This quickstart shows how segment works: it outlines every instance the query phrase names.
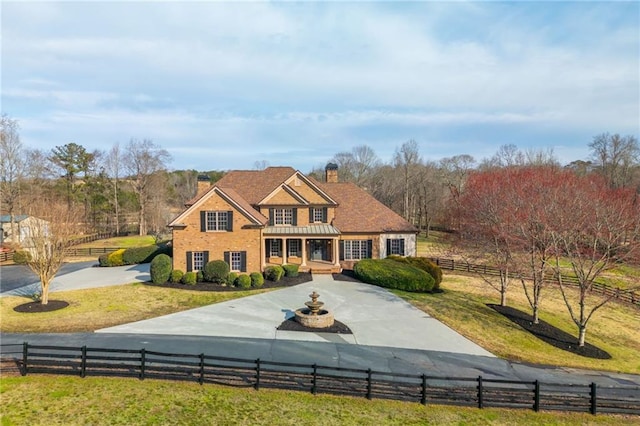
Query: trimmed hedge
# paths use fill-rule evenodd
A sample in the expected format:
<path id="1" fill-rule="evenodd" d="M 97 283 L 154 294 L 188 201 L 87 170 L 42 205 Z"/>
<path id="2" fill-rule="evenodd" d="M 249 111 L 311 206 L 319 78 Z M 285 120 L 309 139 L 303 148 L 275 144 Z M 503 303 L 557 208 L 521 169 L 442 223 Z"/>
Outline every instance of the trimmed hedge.
<path id="1" fill-rule="evenodd" d="M 184 272 L 180 270 L 177 269 L 172 271 L 170 277 L 170 281 L 173 283 L 180 283 L 182 280 L 183 275 L 184 277 Z"/>
<path id="2" fill-rule="evenodd" d="M 418 268 L 423 270 L 431 275 L 434 280 L 434 285 L 433 292 L 439 292 L 443 276 L 442 270 L 439 266 L 434 263 L 429 259 L 425 257 L 404 257 L 396 255 L 391 255 L 387 257 L 387 258 L 395 261 L 411 265 Z"/>
<path id="3" fill-rule="evenodd" d="M 197 284 L 197 273 L 193 271 L 189 271 L 191 272 L 187 272 L 183 275 L 181 280 L 182 284 L 189 285 L 193 285 Z"/>
<path id="4" fill-rule="evenodd" d="M 22 250 L 20 250 L 13 253 L 13 262 L 16 264 L 25 264 L 31 260 L 31 255 L 28 251 Z"/>
<path id="5" fill-rule="evenodd" d="M 271 281 L 277 282 L 281 279 L 284 274 L 284 270 L 281 266 L 277 265 L 273 266 L 270 266 L 265 269 L 265 278 Z"/>
<path id="6" fill-rule="evenodd" d="M 226 284 L 229 276 L 230 268 L 228 264 L 222 260 L 215 260 L 207 263 L 204 268 L 203 272 L 205 281 L 215 283 L 222 284 Z"/>
<path id="7" fill-rule="evenodd" d="M 196 272 L 196 278 L 197 282 L 204 282 L 204 274 L 202 270 L 200 270 Z"/>
<path id="8" fill-rule="evenodd" d="M 112 252 L 101 255 L 98 260 L 100 265 L 104 267 L 123 266 L 124 264 L 123 255 L 126 249 L 119 249 Z"/>
<path id="9" fill-rule="evenodd" d="M 235 286 L 243 289 L 247 289 L 251 287 L 251 280 L 250 276 L 245 274 L 241 274 L 236 278 L 235 282 Z"/>
<path id="10" fill-rule="evenodd" d="M 238 273 L 234 272 L 230 272 L 227 279 L 227 283 L 230 285 L 235 285 L 236 280 L 238 277 Z"/>
<path id="11" fill-rule="evenodd" d="M 171 275 L 172 269 L 172 260 L 168 255 L 164 254 L 160 254 L 155 257 L 151 262 L 150 267 L 150 271 L 151 281 L 155 284 L 162 284 L 168 281 Z"/>
<path id="12" fill-rule="evenodd" d="M 257 288 L 262 287 L 264 284 L 264 278 L 261 272 L 254 272 L 250 274 L 251 284 L 252 287 Z"/>
<path id="13" fill-rule="evenodd" d="M 433 289 L 435 282 L 432 276 L 426 272 L 411 265 L 389 259 L 363 259 L 354 265 L 354 273 L 358 279 L 364 282 L 388 288 L 414 292 L 429 292 Z"/>
<path id="14" fill-rule="evenodd" d="M 288 264 L 281 266 L 284 270 L 284 275 L 288 277 L 297 277 L 299 273 L 299 265 L 295 264 Z"/>

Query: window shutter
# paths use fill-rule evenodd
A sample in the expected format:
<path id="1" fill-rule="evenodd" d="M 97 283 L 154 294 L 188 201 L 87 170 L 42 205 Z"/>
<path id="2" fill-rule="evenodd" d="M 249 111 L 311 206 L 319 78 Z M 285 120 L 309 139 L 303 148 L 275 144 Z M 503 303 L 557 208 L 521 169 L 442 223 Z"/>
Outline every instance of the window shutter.
<path id="1" fill-rule="evenodd" d="M 247 271 L 246 264 L 246 251 L 241 251 L 240 254 L 241 265 L 240 270 L 241 272 L 245 272 Z"/>
<path id="2" fill-rule="evenodd" d="M 204 251 L 203 254 L 203 269 L 209 261 L 209 251 Z"/>
<path id="3" fill-rule="evenodd" d="M 403 239 L 401 239 L 399 240 L 400 244 L 400 253 L 403 257 L 405 254 L 405 240 Z"/>
<path id="4" fill-rule="evenodd" d="M 269 225 L 271 226 L 275 225 L 274 224 L 275 209 L 270 207 L 269 211 Z"/>
<path id="5" fill-rule="evenodd" d="M 299 241 L 298 244 L 297 256 L 300 257 L 302 257 L 302 240 L 297 240 Z"/>
<path id="6" fill-rule="evenodd" d="M 314 222 L 314 208 L 310 207 L 309 210 L 309 224 L 313 224 Z"/>
<path id="7" fill-rule="evenodd" d="M 372 258 L 373 256 L 372 250 L 373 246 L 373 240 L 369 239 L 371 240 L 367 240 L 367 258 Z"/>
<path id="8" fill-rule="evenodd" d="M 192 253 L 191 251 L 187 251 L 186 254 L 186 272 L 190 272 L 193 270 L 192 261 Z"/>
<path id="9" fill-rule="evenodd" d="M 297 208 L 293 208 L 292 211 L 292 224 L 293 226 L 297 226 Z"/>
<path id="10" fill-rule="evenodd" d="M 391 253 L 391 239 L 387 239 L 386 242 L 386 256 L 389 256 Z"/>
<path id="11" fill-rule="evenodd" d="M 345 245 L 344 240 L 340 240 L 339 243 L 339 258 L 340 260 L 344 260 L 344 253 Z"/>
<path id="12" fill-rule="evenodd" d="M 226 230 L 231 232 L 232 230 L 233 232 L 233 211 L 228 211 L 227 214 L 227 228 Z"/>
<path id="13" fill-rule="evenodd" d="M 201 232 L 206 232 L 206 211 L 200 211 L 201 230 Z"/>
<path id="14" fill-rule="evenodd" d="M 322 211 L 322 219 L 323 223 L 327 223 L 328 219 L 328 208 L 326 207 L 324 207 Z"/>
<path id="15" fill-rule="evenodd" d="M 230 253 L 229 251 L 225 251 L 224 254 L 224 260 L 230 267 Z"/>

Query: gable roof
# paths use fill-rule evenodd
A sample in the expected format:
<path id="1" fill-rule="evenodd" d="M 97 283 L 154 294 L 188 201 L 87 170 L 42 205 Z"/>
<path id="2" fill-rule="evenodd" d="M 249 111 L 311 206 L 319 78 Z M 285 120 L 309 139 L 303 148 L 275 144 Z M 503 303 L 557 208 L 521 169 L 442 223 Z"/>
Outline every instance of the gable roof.
<path id="1" fill-rule="evenodd" d="M 344 233 L 357 232 L 357 233 L 370 232 L 374 233 L 385 232 L 416 233 L 418 229 L 392 210 L 377 200 L 371 195 L 353 183 L 344 182 L 334 183 L 321 183 L 316 181 L 318 185 L 335 199 L 339 205 L 335 212 L 334 226 Z"/>

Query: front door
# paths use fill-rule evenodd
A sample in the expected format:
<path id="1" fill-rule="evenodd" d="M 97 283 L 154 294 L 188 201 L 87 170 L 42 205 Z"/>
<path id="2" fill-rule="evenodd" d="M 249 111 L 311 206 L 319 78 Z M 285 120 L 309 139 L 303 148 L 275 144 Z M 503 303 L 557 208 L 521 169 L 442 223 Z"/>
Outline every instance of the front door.
<path id="1" fill-rule="evenodd" d="M 325 259 L 326 247 L 326 242 L 322 240 L 311 240 L 310 242 L 311 248 L 310 252 L 311 258 L 310 260 L 315 261 L 320 261 Z"/>

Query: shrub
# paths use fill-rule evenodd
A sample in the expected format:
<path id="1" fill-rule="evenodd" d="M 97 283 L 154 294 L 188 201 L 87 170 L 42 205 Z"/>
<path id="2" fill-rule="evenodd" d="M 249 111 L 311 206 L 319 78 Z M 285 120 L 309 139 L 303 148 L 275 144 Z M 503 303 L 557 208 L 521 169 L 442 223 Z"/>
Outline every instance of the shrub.
<path id="1" fill-rule="evenodd" d="M 28 251 L 22 250 L 20 250 L 13 253 L 13 262 L 16 264 L 25 264 L 31 260 L 31 255 Z"/>
<path id="2" fill-rule="evenodd" d="M 225 262 L 221 260 L 215 260 L 209 262 L 205 265 L 203 273 L 205 281 L 221 284 L 225 284 L 227 282 L 229 274 L 229 265 Z"/>
<path id="3" fill-rule="evenodd" d="M 193 271 L 189 271 L 191 272 L 186 272 L 182 277 L 181 282 L 186 285 L 193 285 L 197 284 L 197 273 Z"/>
<path id="4" fill-rule="evenodd" d="M 108 259 L 109 253 L 105 253 L 105 254 L 100 255 L 98 259 L 99 265 L 101 267 L 105 267 L 109 266 L 108 263 Z M 15 260 L 14 261 L 15 263 Z"/>
<path id="5" fill-rule="evenodd" d="M 164 254 L 160 254 L 154 258 L 151 262 L 150 267 L 150 271 L 151 281 L 155 284 L 162 284 L 168 281 L 171 275 L 172 269 L 172 263 L 171 259 L 168 255 Z"/>
<path id="6" fill-rule="evenodd" d="M 281 266 L 284 270 L 284 275 L 288 277 L 297 277 L 298 275 L 299 265 L 295 264 L 288 264 Z"/>
<path id="7" fill-rule="evenodd" d="M 234 272 L 230 272 L 227 279 L 227 283 L 230 285 L 235 285 L 236 280 L 238 276 L 238 273 Z"/>
<path id="8" fill-rule="evenodd" d="M 354 273 L 361 281 L 383 287 L 415 292 L 428 292 L 432 290 L 434 286 L 434 279 L 426 272 L 411 265 L 389 259 L 364 259 L 355 264 L 354 269 Z"/>
<path id="9" fill-rule="evenodd" d="M 411 265 L 428 273 L 434 279 L 434 283 L 433 292 L 439 292 L 440 284 L 442 281 L 442 269 L 426 257 L 403 257 L 395 255 L 391 255 L 387 257 L 387 258 L 398 262 Z"/>
<path id="10" fill-rule="evenodd" d="M 264 285 L 264 278 L 261 272 L 254 272 L 250 274 L 251 284 L 251 286 L 256 288 L 261 287 Z"/>
<path id="11" fill-rule="evenodd" d="M 196 278 L 197 282 L 204 282 L 204 274 L 202 270 L 198 270 L 196 274 Z"/>
<path id="12" fill-rule="evenodd" d="M 157 255 L 162 254 L 169 255 L 170 251 L 166 245 L 149 245 L 151 246 L 138 247 L 134 248 L 126 249 L 123 254 L 123 261 L 125 265 L 131 265 L 135 264 L 148 263 L 152 261 Z"/>
<path id="13" fill-rule="evenodd" d="M 236 286 L 243 289 L 247 289 L 251 287 L 251 279 L 249 275 L 245 274 L 242 274 L 237 277 L 235 284 Z"/>
<path id="14" fill-rule="evenodd" d="M 105 255 L 107 256 L 106 265 L 103 266 L 110 266 L 108 267 L 117 266 L 123 266 L 124 264 L 123 255 L 126 250 L 124 249 L 119 249 Z"/>
<path id="15" fill-rule="evenodd" d="M 177 269 L 172 271 L 170 277 L 170 281 L 173 283 L 180 283 L 184 274 L 184 272 L 180 270 Z"/>
<path id="16" fill-rule="evenodd" d="M 281 266 L 277 265 L 273 266 L 270 266 L 265 269 L 265 278 L 271 281 L 272 281 L 276 282 L 280 280 L 284 274 L 284 270 Z"/>

